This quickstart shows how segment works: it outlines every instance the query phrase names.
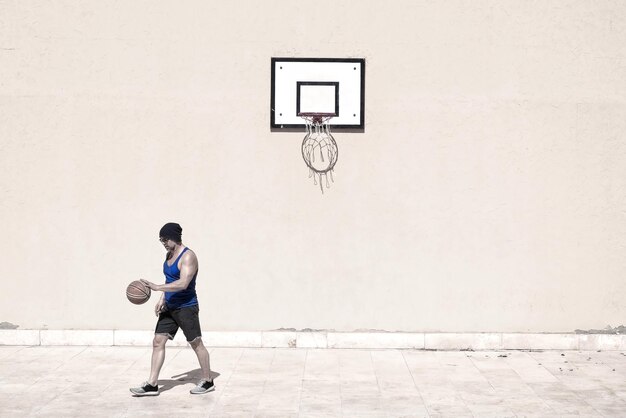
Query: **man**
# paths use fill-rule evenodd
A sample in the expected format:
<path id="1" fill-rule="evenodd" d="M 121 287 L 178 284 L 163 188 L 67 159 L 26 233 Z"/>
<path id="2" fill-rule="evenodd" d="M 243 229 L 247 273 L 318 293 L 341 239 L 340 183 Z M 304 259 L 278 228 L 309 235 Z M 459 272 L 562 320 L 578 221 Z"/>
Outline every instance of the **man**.
<path id="1" fill-rule="evenodd" d="M 195 288 L 198 269 L 198 261 L 194 252 L 182 244 L 182 227 L 176 223 L 166 223 L 159 232 L 159 239 L 167 251 L 167 256 L 163 266 L 163 270 L 166 280 L 166 284 L 158 285 L 142 279 L 143 283 L 152 290 L 165 292 L 155 306 L 155 313 L 158 317 L 153 343 L 150 375 L 148 380 L 139 387 L 130 389 L 134 396 L 155 396 L 159 394 L 158 383 L 158 376 L 165 359 L 165 346 L 168 339 L 172 340 L 180 327 L 196 354 L 202 371 L 202 378 L 195 388 L 190 391 L 191 394 L 201 394 L 210 392 L 214 390 L 214 385 L 210 373 L 210 363 L 209 354 L 201 339 L 201 329 L 198 316 L 199 308 Z"/>

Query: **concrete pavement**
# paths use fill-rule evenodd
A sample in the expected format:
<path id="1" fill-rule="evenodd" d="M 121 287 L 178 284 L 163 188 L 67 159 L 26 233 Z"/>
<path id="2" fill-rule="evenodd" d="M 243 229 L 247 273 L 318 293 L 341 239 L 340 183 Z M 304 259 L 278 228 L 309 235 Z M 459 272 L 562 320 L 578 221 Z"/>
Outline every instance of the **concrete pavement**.
<path id="1" fill-rule="evenodd" d="M 51 417 L 135 417 L 139 416 L 188 417 L 226 416 L 243 417 L 261 416 L 274 417 L 507 417 L 626 416 L 626 353 L 615 351 L 602 352 L 564 351 L 447 351 L 251 348 L 210 348 L 212 369 L 215 373 L 216 391 L 205 395 L 189 395 L 200 373 L 194 352 L 188 347 L 169 347 L 160 379 L 161 394 L 157 397 L 133 398 L 128 389 L 146 380 L 149 370 L 151 347 L 92 347 L 0 346 L 0 417 L 44 416 Z"/>

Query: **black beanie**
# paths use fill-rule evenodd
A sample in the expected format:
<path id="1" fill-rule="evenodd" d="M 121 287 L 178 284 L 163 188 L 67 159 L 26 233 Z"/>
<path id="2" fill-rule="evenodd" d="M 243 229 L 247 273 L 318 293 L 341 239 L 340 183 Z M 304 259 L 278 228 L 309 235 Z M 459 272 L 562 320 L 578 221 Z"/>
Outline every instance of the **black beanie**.
<path id="1" fill-rule="evenodd" d="M 170 239 L 180 244 L 182 233 L 182 228 L 179 224 L 175 223 L 166 223 L 161 229 L 159 233 L 159 237 L 162 238 Z"/>

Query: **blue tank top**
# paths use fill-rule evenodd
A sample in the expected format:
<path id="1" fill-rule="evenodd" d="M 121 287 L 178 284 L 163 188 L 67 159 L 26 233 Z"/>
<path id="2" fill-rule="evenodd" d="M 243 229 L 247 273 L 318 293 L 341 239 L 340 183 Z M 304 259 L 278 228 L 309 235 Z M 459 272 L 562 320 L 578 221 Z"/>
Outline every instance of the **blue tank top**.
<path id="1" fill-rule="evenodd" d="M 165 301 L 168 309 L 170 310 L 198 305 L 197 295 L 195 290 L 197 270 L 187 288 L 177 292 L 165 292 Z M 178 264 L 181 258 L 188 248 L 185 248 L 170 267 L 167 263 L 167 258 L 164 263 L 163 269 L 166 279 L 166 285 L 180 279 L 180 269 L 178 268 Z"/>

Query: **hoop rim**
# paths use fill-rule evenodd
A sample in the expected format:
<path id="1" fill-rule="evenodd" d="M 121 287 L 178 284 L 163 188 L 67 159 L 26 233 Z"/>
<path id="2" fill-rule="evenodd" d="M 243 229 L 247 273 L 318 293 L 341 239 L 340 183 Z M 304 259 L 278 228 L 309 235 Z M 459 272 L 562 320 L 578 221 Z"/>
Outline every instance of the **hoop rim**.
<path id="1" fill-rule="evenodd" d="M 338 115 L 335 113 L 313 112 L 298 112 L 297 116 L 314 123 L 320 123 L 325 122 Z"/>

